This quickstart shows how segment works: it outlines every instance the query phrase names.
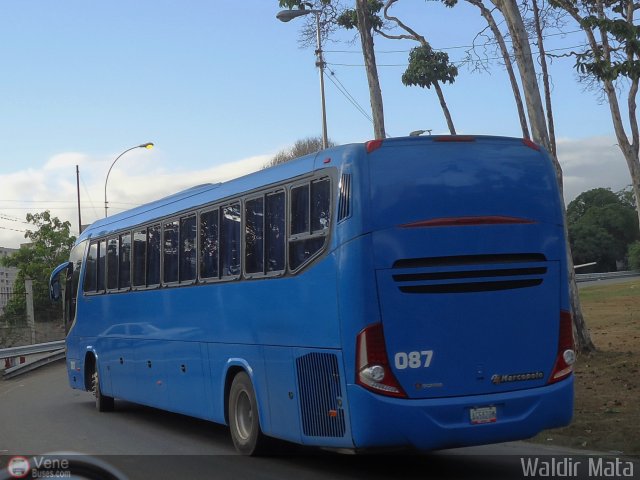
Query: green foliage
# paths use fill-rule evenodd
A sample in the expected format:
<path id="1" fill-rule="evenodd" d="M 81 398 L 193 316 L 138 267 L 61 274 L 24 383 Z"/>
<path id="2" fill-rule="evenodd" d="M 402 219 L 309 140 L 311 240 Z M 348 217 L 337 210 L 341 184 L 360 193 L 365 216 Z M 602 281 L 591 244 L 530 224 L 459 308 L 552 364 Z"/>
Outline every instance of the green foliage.
<path id="1" fill-rule="evenodd" d="M 412 49 L 409 56 L 409 65 L 402 77 L 402 81 L 404 85 L 411 86 L 417 85 L 423 88 L 429 88 L 437 82 L 453 84 L 458 73 L 457 67 L 449 62 L 448 54 L 441 52 L 435 51 L 428 45 L 422 45 Z"/>
<path id="2" fill-rule="evenodd" d="M 379 30 L 383 27 L 383 21 L 380 15 L 380 12 L 385 4 L 379 0 L 367 0 L 367 6 L 369 21 L 369 23 L 374 31 Z M 346 9 L 337 19 L 338 25 L 346 29 L 356 29 L 358 24 L 356 9 Z"/>
<path id="3" fill-rule="evenodd" d="M 51 271 L 58 265 L 68 260 L 71 248 L 76 238 L 70 235 L 70 221 L 63 222 L 56 217 L 52 217 L 48 210 L 42 213 L 27 214 L 26 221 L 34 225 L 35 230 L 27 230 L 24 237 L 30 241 L 11 256 L 3 257 L 0 261 L 4 266 L 19 268 L 14 289 L 14 294 L 5 309 L 5 316 L 14 317 L 18 315 L 24 316 L 26 308 L 25 300 L 24 279 L 29 278 L 33 279 L 34 301 L 34 309 L 38 320 L 49 320 L 58 315 L 59 308 L 51 305 L 48 293 L 48 282 Z"/>
<path id="4" fill-rule="evenodd" d="M 625 191 L 614 193 L 610 189 L 598 188 L 583 193 L 571 202 L 567 209 L 567 218 L 570 242 L 574 263 L 579 264 L 597 262 L 596 271 L 616 271 L 616 261 L 624 259 L 627 252 L 628 245 L 638 238 L 638 218 L 633 205 L 629 203 Z"/>
<path id="5" fill-rule="evenodd" d="M 265 164 L 264 168 L 267 168 L 284 163 L 308 154 L 315 153 L 322 150 L 322 137 L 310 137 L 298 140 L 297 140 L 292 147 L 287 148 L 280 151 L 270 160 Z M 329 139 L 328 142 L 328 147 L 337 146 L 334 142 Z"/>
<path id="6" fill-rule="evenodd" d="M 631 269 L 640 271 L 640 241 L 637 241 L 631 244 L 630 244 L 627 252 L 629 264 L 629 266 Z"/>

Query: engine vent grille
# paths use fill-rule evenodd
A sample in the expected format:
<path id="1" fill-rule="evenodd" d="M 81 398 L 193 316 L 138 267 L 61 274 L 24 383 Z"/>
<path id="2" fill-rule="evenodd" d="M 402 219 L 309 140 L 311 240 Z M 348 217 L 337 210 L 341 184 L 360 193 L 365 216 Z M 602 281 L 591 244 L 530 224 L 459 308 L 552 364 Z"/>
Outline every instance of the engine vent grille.
<path id="1" fill-rule="evenodd" d="M 404 269 L 403 273 L 393 274 L 393 278 L 401 292 L 412 294 L 473 293 L 525 288 L 537 286 L 543 283 L 547 269 L 545 256 L 541 254 L 526 253 L 520 254 L 473 255 L 422 258 L 397 260 L 393 265 L 394 269 Z M 406 272 L 407 269 L 423 269 L 421 272 Z"/>
<path id="2" fill-rule="evenodd" d="M 299 397 L 302 420 L 303 432 L 305 436 L 326 437 L 343 437 L 345 433 L 345 420 L 344 411 L 341 406 L 342 396 L 340 377 L 337 356 L 329 353 L 310 353 L 296 358 L 296 365 L 299 390 Z"/>

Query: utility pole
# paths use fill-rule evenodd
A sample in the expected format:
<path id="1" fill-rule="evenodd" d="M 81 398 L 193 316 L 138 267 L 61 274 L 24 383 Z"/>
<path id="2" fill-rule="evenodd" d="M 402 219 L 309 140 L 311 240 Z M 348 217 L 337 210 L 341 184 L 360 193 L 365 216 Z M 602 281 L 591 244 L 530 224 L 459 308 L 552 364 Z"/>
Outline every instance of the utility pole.
<path id="1" fill-rule="evenodd" d="M 35 323 L 34 308 L 33 301 L 34 303 L 33 292 L 33 282 L 31 278 L 26 278 L 25 281 L 26 303 L 27 319 L 27 323 L 30 329 L 31 335 L 31 344 L 35 344 Z"/>
<path id="2" fill-rule="evenodd" d="M 78 214 L 79 230 L 79 234 L 83 233 L 82 232 L 81 210 L 80 205 L 80 198 L 79 177 L 79 168 L 77 164 L 76 167 L 76 172 L 77 194 L 77 202 Z"/>

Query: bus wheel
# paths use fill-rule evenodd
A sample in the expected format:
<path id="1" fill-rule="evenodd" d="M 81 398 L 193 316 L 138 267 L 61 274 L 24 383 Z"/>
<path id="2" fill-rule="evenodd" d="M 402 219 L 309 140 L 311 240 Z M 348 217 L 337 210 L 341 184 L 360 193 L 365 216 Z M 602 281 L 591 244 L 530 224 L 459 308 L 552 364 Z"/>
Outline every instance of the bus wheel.
<path id="1" fill-rule="evenodd" d="M 265 442 L 259 423 L 257 403 L 253 386 L 249 377 L 245 372 L 239 372 L 234 378 L 230 389 L 228 403 L 228 414 L 231 436 L 235 447 L 237 451 L 244 455 L 255 455 L 259 454 L 263 447 Z"/>
<path id="2" fill-rule="evenodd" d="M 114 410 L 114 398 L 102 394 L 100 387 L 100 382 L 96 364 L 96 369 L 92 375 L 93 391 L 95 398 L 96 409 L 101 412 L 108 412 Z"/>

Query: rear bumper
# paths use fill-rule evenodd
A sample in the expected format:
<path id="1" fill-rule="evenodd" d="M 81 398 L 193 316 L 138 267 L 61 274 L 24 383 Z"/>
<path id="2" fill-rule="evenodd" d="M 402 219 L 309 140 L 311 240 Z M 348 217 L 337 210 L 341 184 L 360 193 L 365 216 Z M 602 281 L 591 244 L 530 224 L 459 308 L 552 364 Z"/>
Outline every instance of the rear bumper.
<path id="1" fill-rule="evenodd" d="M 401 446 L 414 447 L 420 450 L 431 450 L 502 442 L 529 438 L 546 429 L 569 425 L 573 414 L 573 374 L 568 379 L 546 387 L 489 395 L 417 400 L 406 400 L 389 398 L 374 394 L 356 385 L 348 385 L 353 440 L 356 448 L 365 448 L 389 446 Z M 474 425 L 470 423 L 470 408 L 495 405 L 498 419 L 493 423 Z"/>

